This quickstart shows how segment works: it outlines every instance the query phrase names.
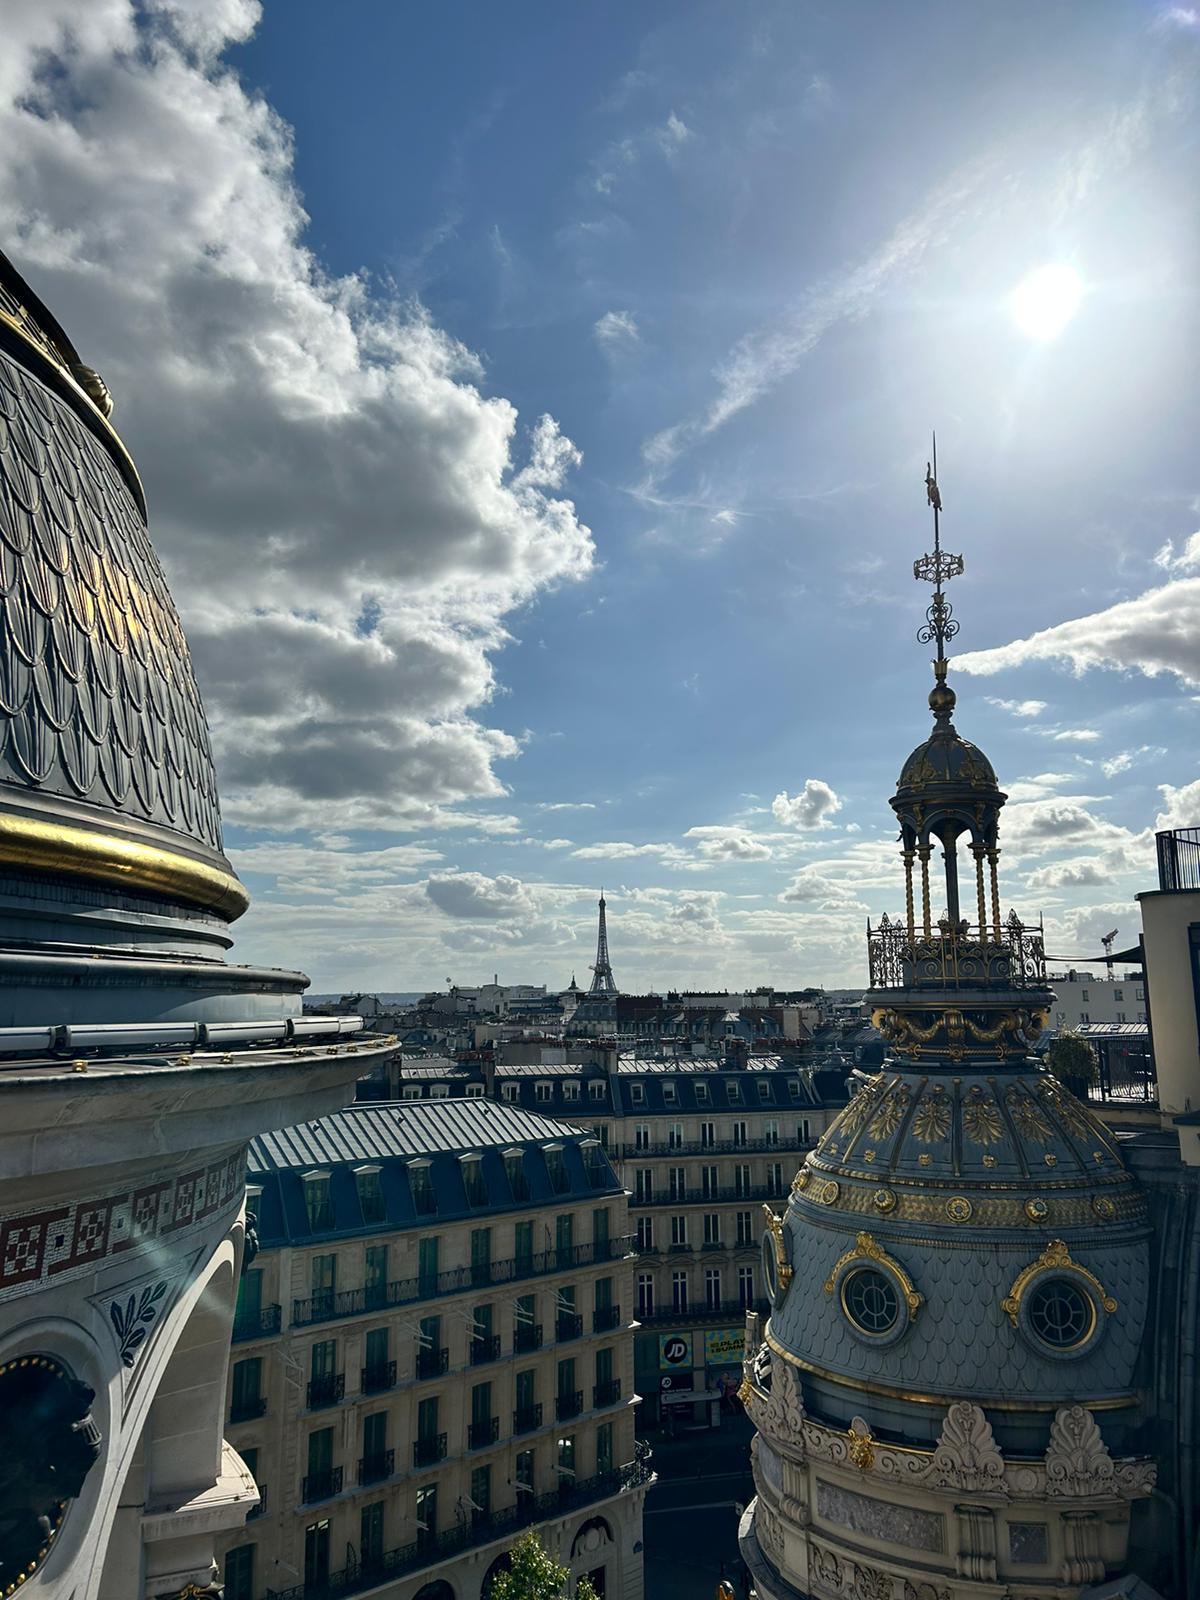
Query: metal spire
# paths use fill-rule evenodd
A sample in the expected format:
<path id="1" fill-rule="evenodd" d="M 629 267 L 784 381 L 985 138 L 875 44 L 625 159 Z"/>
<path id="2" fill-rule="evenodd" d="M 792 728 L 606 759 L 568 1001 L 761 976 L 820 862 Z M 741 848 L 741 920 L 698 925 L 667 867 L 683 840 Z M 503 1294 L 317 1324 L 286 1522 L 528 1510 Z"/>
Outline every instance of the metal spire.
<path id="1" fill-rule="evenodd" d="M 959 632 L 959 625 L 943 592 L 943 584 L 954 576 L 962 574 L 964 565 L 962 556 L 943 552 L 940 542 L 940 518 L 942 503 L 937 481 L 936 434 L 933 434 L 932 461 L 927 463 L 926 486 L 928 504 L 933 508 L 934 526 L 934 549 L 914 562 L 914 578 L 934 584 L 934 593 L 926 614 L 927 624 L 918 631 L 918 640 L 922 643 L 936 642 L 935 674 L 940 681 L 944 679 L 946 672 L 945 644 Z"/>
<path id="2" fill-rule="evenodd" d="M 594 995 L 614 995 L 618 993 L 609 958 L 606 924 L 606 904 L 602 888 L 599 903 L 599 916 L 598 939 L 596 960 L 592 968 L 593 976 L 588 993 Z"/>

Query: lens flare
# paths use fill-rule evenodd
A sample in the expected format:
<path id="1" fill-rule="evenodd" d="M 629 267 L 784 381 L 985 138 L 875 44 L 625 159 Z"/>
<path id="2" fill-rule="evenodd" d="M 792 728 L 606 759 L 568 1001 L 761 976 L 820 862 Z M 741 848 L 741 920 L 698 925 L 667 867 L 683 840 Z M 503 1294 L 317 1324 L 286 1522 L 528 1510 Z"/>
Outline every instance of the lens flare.
<path id="1" fill-rule="evenodd" d="M 1015 324 L 1029 337 L 1039 340 L 1051 340 L 1058 336 L 1077 311 L 1083 292 L 1083 284 L 1078 273 L 1068 265 L 1056 263 L 1044 266 L 1029 274 L 1010 295 L 1009 308 Z"/>

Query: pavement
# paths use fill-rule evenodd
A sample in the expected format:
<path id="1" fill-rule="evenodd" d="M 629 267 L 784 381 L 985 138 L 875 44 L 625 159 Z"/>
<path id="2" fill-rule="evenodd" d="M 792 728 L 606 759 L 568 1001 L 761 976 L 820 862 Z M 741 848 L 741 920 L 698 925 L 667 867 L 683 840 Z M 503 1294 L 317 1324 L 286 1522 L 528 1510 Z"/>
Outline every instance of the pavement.
<path id="1" fill-rule="evenodd" d="M 741 1511 L 754 1494 L 748 1451 L 754 1428 L 741 1412 L 722 1418 L 720 1429 L 685 1430 L 672 1439 L 654 1433 L 649 1439 L 658 1480 L 647 1495 L 644 1528 L 645 1593 L 657 1600 L 713 1600 L 722 1575 L 730 1578 L 736 1595 L 743 1594 L 742 1569 L 737 1547 L 737 1526 Z"/>

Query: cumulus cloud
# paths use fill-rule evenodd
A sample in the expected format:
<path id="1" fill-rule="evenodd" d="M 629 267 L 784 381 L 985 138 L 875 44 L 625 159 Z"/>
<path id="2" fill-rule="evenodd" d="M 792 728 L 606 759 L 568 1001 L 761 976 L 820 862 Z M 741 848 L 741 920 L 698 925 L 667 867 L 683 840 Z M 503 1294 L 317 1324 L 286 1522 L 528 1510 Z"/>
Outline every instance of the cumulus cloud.
<path id="1" fill-rule="evenodd" d="M 1163 797 L 1163 809 L 1156 818 L 1155 827 L 1157 831 L 1165 831 L 1179 828 L 1200 826 L 1200 778 L 1184 786 L 1160 785 L 1160 792 Z"/>
<path id="2" fill-rule="evenodd" d="M 814 905 L 822 909 L 843 910 L 857 903 L 854 890 L 848 883 L 829 877 L 819 870 L 805 869 L 796 875 L 778 897 L 781 902 Z"/>
<path id="3" fill-rule="evenodd" d="M 212 722 L 226 814 L 249 824 L 422 825 L 432 809 L 503 793 L 494 765 L 517 754 L 518 740 L 478 720 L 494 691 L 492 655 L 505 641 L 505 616 L 547 586 L 587 573 L 592 541 L 562 489 L 580 454 L 549 416 L 523 427 L 511 402 L 481 391 L 481 362 L 416 303 L 398 303 L 356 276 L 330 277 L 304 243 L 307 220 L 294 182 L 291 132 L 266 102 L 248 92 L 222 58 L 256 26 L 260 9 L 248 0 L 46 1 L 8 17 L 0 93 L 0 221 L 8 248 L 116 394 L 116 421 L 134 451 L 148 488 L 154 535 L 188 631 Z"/>
<path id="4" fill-rule="evenodd" d="M 1036 660 L 1064 661 L 1079 675 L 1093 667 L 1139 671 L 1151 677 L 1168 671 L 1190 685 L 1200 684 L 1200 578 L 1180 578 L 1086 617 L 1073 619 L 1003 645 L 954 657 L 955 669 L 984 677 Z"/>
<path id="5" fill-rule="evenodd" d="M 735 860 L 744 861 L 754 861 L 770 859 L 772 852 L 770 846 L 748 831 L 732 826 L 709 825 L 690 828 L 684 838 L 695 840 L 698 854 L 706 860 L 721 861 Z"/>
<path id="6" fill-rule="evenodd" d="M 830 785 L 822 780 L 810 778 L 805 781 L 803 790 L 790 798 L 786 791 L 778 793 L 772 803 L 772 813 L 779 822 L 802 829 L 812 829 L 826 825 L 834 813 L 841 809 L 842 801 Z"/>
<path id="7" fill-rule="evenodd" d="M 451 917 L 473 920 L 493 921 L 531 915 L 535 909 L 532 895 L 521 880 L 505 875 L 490 877 L 476 871 L 431 874 L 425 885 L 425 893 L 432 904 Z"/>
<path id="8" fill-rule="evenodd" d="M 1074 858 L 1057 862 L 1031 872 L 1026 880 L 1028 889 L 1032 891 L 1103 885 L 1112 883 L 1112 874 L 1101 862 L 1087 858 Z"/>
<path id="9" fill-rule="evenodd" d="M 602 346 L 613 349 L 623 346 L 630 346 L 639 342 L 640 333 L 636 319 L 631 312 L 623 310 L 610 310 L 600 317 L 594 325 L 594 334 Z"/>
<path id="10" fill-rule="evenodd" d="M 1047 702 L 1036 699 L 1028 699 L 1018 700 L 990 697 L 985 697 L 988 704 L 1021 718 L 1033 718 L 1038 716 L 1047 708 Z"/>
<path id="11" fill-rule="evenodd" d="M 692 131 L 685 122 L 672 111 L 663 125 L 655 130 L 655 140 L 666 155 L 671 156 L 692 137 Z"/>

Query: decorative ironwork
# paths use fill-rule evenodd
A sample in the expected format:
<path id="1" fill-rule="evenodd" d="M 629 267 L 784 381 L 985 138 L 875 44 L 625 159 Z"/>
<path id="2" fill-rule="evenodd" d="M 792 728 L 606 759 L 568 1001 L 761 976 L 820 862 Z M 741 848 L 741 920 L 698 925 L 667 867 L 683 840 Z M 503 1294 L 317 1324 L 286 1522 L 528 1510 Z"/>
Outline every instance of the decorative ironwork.
<path id="1" fill-rule="evenodd" d="M 1013 1326 L 1017 1326 L 1023 1300 L 1032 1282 L 1043 1274 L 1053 1272 L 1085 1283 L 1093 1292 L 1095 1299 L 1107 1315 L 1113 1315 L 1119 1307 L 1116 1299 L 1108 1294 L 1095 1274 L 1072 1258 L 1068 1247 L 1063 1240 L 1051 1240 L 1039 1257 L 1019 1272 L 1000 1307 L 1008 1316 Z"/>
<path id="2" fill-rule="evenodd" d="M 884 916 L 876 927 L 868 926 L 870 988 L 875 989 L 900 989 L 918 986 L 941 988 L 977 987 L 1042 988 L 1047 983 L 1043 928 L 1024 925 L 1013 917 L 998 930 L 962 922 L 954 927 L 947 922 L 938 923 L 938 931 L 927 936 L 919 932 L 911 934 L 904 923 Z"/>
<path id="3" fill-rule="evenodd" d="M 964 572 L 963 556 L 943 551 L 940 544 L 940 518 L 942 503 L 936 477 L 936 436 L 933 437 L 932 462 L 927 463 L 926 486 L 928 504 L 932 507 L 934 516 L 934 549 L 914 562 L 914 579 L 934 584 L 934 594 L 926 613 L 927 623 L 917 634 L 919 642 L 926 644 L 936 642 L 938 663 L 945 661 L 945 643 L 959 632 L 959 624 L 953 617 L 952 608 L 943 593 L 943 584 Z"/>
<path id="4" fill-rule="evenodd" d="M 898 1284 L 910 1316 L 915 1318 L 925 1298 L 916 1290 L 912 1279 L 900 1263 L 878 1244 L 870 1233 L 861 1232 L 856 1235 L 856 1244 L 838 1259 L 823 1286 L 825 1295 L 831 1297 L 842 1273 L 853 1264 L 860 1261 L 872 1263 L 891 1275 Z"/>

